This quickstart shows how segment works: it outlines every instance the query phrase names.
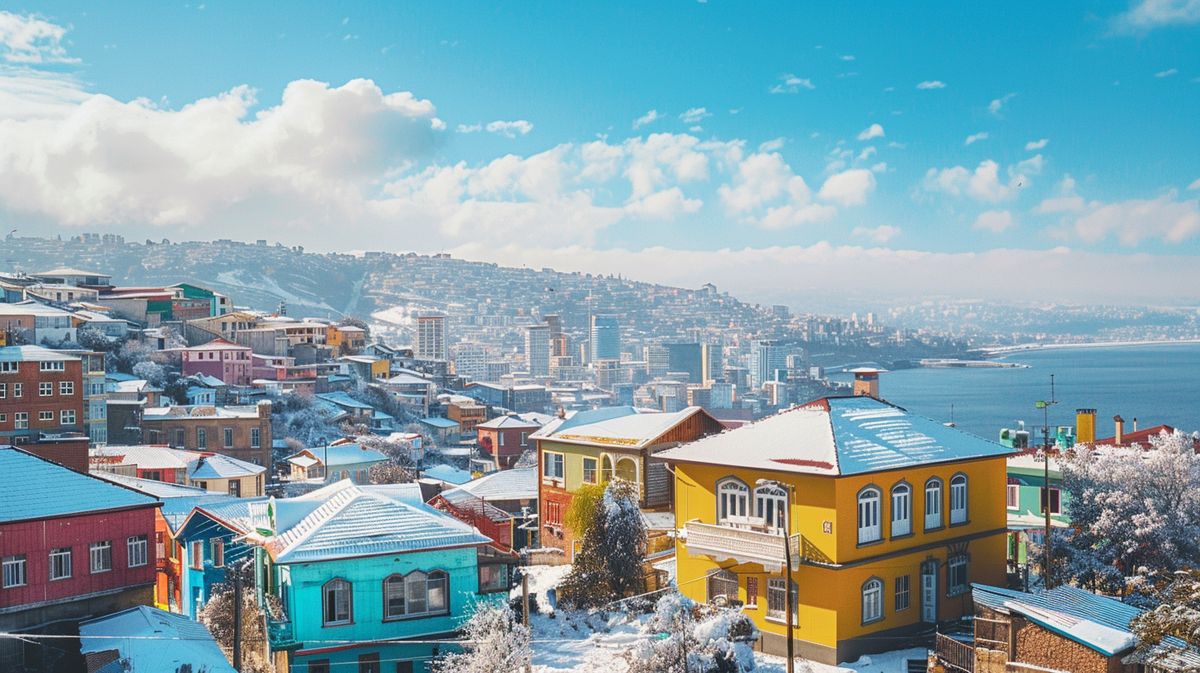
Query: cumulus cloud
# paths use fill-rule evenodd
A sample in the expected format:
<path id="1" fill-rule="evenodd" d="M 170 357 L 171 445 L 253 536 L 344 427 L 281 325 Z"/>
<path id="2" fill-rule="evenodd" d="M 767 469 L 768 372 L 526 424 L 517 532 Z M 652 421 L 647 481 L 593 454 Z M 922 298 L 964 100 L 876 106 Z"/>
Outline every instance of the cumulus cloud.
<path id="1" fill-rule="evenodd" d="M 1135 246 L 1145 239 L 1157 239 L 1169 244 L 1179 244 L 1200 234 L 1200 201 L 1195 199 L 1180 201 L 1174 192 L 1152 199 L 1134 199 L 1108 204 L 1093 204 L 1089 211 L 1074 221 L 1072 228 L 1075 235 L 1085 242 L 1096 243 L 1114 235 L 1123 246 Z"/>
<path id="2" fill-rule="evenodd" d="M 1046 147 L 1049 141 L 1047 138 L 1042 138 L 1035 141 L 1030 141 L 1025 144 L 1025 151 L 1033 151 L 1040 150 Z"/>
<path id="3" fill-rule="evenodd" d="M 778 137 L 763 142 L 758 146 L 759 152 L 773 152 L 782 148 L 786 143 L 786 138 L 782 137 Z"/>
<path id="4" fill-rule="evenodd" d="M 1164 78 L 1173 76 L 1178 74 L 1178 69 L 1174 68 L 1170 68 L 1165 70 L 1159 71 L 1154 74 L 1154 78 Z"/>
<path id="5" fill-rule="evenodd" d="M 663 116 L 655 109 L 651 109 L 637 119 L 633 123 L 633 128 L 637 129 L 650 124 L 660 119 Z"/>
<path id="6" fill-rule="evenodd" d="M 811 191 L 802 177 L 795 174 L 778 153 L 768 153 L 758 152 L 750 155 L 738 163 L 735 174 L 730 182 L 718 188 L 717 193 L 728 214 L 745 221 L 774 228 L 826 218 L 834 213 L 817 209 L 803 210 L 811 203 Z M 771 211 L 775 211 L 770 220 L 766 217 Z"/>
<path id="7" fill-rule="evenodd" d="M 944 82 L 937 80 L 926 80 L 918 83 L 915 87 L 919 90 L 927 90 L 942 89 L 947 86 Z"/>
<path id="8" fill-rule="evenodd" d="M 984 140 L 986 140 L 989 136 L 988 132 L 981 132 L 973 134 L 966 137 L 964 144 L 968 146 L 975 143 Z"/>
<path id="9" fill-rule="evenodd" d="M 62 44 L 67 28 L 30 14 L 23 15 L 0 10 L 0 60 L 13 64 L 77 63 L 78 59 L 70 57 Z"/>
<path id="10" fill-rule="evenodd" d="M 862 131 L 857 136 L 858 140 L 863 141 L 877 138 L 884 137 L 885 133 L 883 127 L 877 123 L 872 123 L 871 125 Z"/>
<path id="11" fill-rule="evenodd" d="M 1084 210 L 1086 204 L 1083 198 L 1075 193 L 1075 180 L 1069 175 L 1065 175 L 1056 187 L 1057 195 L 1043 199 L 1034 209 L 1034 213 L 1041 214 L 1076 212 Z"/>
<path id="12" fill-rule="evenodd" d="M 844 206 L 853 206 L 865 203 L 867 196 L 875 189 L 876 181 L 874 174 L 868 169 L 851 169 L 833 175 L 826 179 L 818 194 L 819 198 L 837 203 Z"/>
<path id="13" fill-rule="evenodd" d="M 1200 23 L 1200 0 L 1136 0 L 1129 10 L 1115 17 L 1112 22 L 1113 29 L 1119 33 L 1144 33 L 1159 27 L 1178 25 L 1194 25 Z"/>
<path id="14" fill-rule="evenodd" d="M 1000 233 L 1010 228 L 1014 225 L 1013 217 L 1010 211 L 1006 210 L 990 210 L 982 213 L 977 217 L 973 225 L 975 229 L 990 231 L 996 233 Z"/>
<path id="15" fill-rule="evenodd" d="M 498 134 L 510 138 L 514 138 L 520 135 L 526 135 L 533 130 L 533 124 L 526 120 L 513 120 L 509 121 L 501 120 L 497 120 L 488 123 L 485 127 L 488 132 Z"/>
<path id="16" fill-rule="evenodd" d="M 684 123 L 689 125 L 698 123 L 704 119 L 713 115 L 704 107 L 695 107 L 690 109 L 679 115 L 679 119 Z"/>
<path id="17" fill-rule="evenodd" d="M 798 93 L 800 89 L 814 90 L 815 86 L 809 78 L 802 78 L 790 73 L 780 76 L 780 81 L 770 88 L 769 92 L 773 94 L 785 94 Z"/>
<path id="18" fill-rule="evenodd" d="M 1025 175 L 1019 173 L 1012 175 L 1007 182 L 1001 181 L 999 164 L 991 159 L 983 161 L 973 170 L 960 166 L 938 169 L 932 168 L 927 171 L 923 183 L 923 188 L 930 192 L 940 192 L 956 196 L 963 196 L 985 202 L 999 202 L 1012 198 Z"/>
<path id="19" fill-rule="evenodd" d="M 901 228 L 886 224 L 873 227 L 866 227 L 862 226 L 856 227 L 852 230 L 852 236 L 860 238 L 865 238 L 879 244 L 885 244 L 897 236 L 901 233 Z"/>
<path id="20" fill-rule="evenodd" d="M 0 119 L 10 119 L 14 120 L 60 118 L 71 114 L 77 106 L 89 97 L 77 78 L 69 73 L 45 72 L 23 67 L 0 66 Z"/>
<path id="21" fill-rule="evenodd" d="M 1189 190 L 1195 190 L 1200 189 L 1200 179 L 1196 179 L 1198 180 L 1193 181 L 1188 187 Z"/>
<path id="22" fill-rule="evenodd" d="M 1015 93 L 1009 93 L 1001 97 L 990 101 L 988 108 L 989 113 L 995 116 L 1000 116 L 1003 106 L 1017 94 Z"/>

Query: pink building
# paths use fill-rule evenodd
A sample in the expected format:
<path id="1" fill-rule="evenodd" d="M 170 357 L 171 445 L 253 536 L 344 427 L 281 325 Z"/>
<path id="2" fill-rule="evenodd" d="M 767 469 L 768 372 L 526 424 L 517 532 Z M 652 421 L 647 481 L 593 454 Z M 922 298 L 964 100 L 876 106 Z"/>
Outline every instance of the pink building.
<path id="1" fill-rule="evenodd" d="M 217 338 L 200 346 L 190 347 L 182 350 L 183 359 L 182 364 L 183 375 L 204 374 L 218 378 L 228 385 L 250 385 L 252 377 L 252 349 L 218 338 Z"/>

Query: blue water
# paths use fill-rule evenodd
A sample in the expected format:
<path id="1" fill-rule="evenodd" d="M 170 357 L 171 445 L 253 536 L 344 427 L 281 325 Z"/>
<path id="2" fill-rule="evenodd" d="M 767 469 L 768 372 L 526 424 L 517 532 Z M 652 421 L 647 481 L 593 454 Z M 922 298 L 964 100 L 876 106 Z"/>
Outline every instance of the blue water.
<path id="1" fill-rule="evenodd" d="M 1028 364 L 1030 368 L 960 369 L 915 369 L 894 371 L 880 376 L 880 396 L 911 411 L 943 421 L 949 420 L 953 404 L 953 417 L 959 428 L 993 439 L 1002 427 L 1015 427 L 1015 420 L 1025 420 L 1027 428 L 1042 427 L 1042 412 L 1034 407 L 1035 401 L 1050 398 L 1050 375 L 1055 374 L 1055 394 L 1060 403 L 1050 409 L 1050 425 L 1074 425 L 1074 409 L 1084 407 L 1097 409 L 1097 436 L 1113 436 L 1113 415 L 1121 414 L 1129 430 L 1135 416 L 1141 428 L 1164 423 L 1189 432 L 1200 430 L 1200 344 L 1163 345 L 1041 350 L 1009 355 L 1003 360 Z"/>

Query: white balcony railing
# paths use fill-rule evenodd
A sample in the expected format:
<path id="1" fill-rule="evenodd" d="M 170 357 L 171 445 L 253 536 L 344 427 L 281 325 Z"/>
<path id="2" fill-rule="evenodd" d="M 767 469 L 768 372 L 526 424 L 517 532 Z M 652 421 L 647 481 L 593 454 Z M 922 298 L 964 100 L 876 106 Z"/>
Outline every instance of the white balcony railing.
<path id="1" fill-rule="evenodd" d="M 781 570 L 785 563 L 784 538 L 781 534 L 728 525 L 715 525 L 691 521 L 684 525 L 684 537 L 689 555 L 709 556 L 719 561 L 734 560 L 740 563 L 757 563 L 773 571 Z M 793 569 L 798 568 L 800 557 L 799 535 L 793 535 L 790 539 Z"/>

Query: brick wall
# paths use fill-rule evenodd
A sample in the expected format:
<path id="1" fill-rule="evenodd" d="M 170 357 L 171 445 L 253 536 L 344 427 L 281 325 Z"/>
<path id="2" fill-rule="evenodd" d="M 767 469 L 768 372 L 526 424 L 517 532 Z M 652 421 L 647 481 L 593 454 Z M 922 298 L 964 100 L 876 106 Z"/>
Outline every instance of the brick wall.
<path id="1" fill-rule="evenodd" d="M 1110 673 L 1110 663 L 1107 657 L 1085 646 L 1047 630 L 1018 617 L 1014 616 L 1013 625 L 1016 630 L 1016 662 L 1075 673 Z"/>

